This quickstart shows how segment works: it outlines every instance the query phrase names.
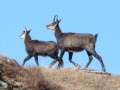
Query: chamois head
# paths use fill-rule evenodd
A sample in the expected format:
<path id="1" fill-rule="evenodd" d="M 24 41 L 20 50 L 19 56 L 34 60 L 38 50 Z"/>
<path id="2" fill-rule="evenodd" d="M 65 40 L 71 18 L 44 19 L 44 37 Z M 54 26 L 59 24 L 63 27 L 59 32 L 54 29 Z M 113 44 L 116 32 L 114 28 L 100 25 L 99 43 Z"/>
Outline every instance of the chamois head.
<path id="1" fill-rule="evenodd" d="M 46 24 L 46 28 L 51 30 L 55 30 L 56 26 L 59 24 L 61 20 L 58 20 L 58 16 L 56 14 L 53 19 L 53 22 L 51 24 L 47 25 Z"/>
<path id="2" fill-rule="evenodd" d="M 26 35 L 30 33 L 31 30 L 27 30 L 26 26 L 25 29 L 20 36 L 21 39 L 25 39 Z"/>

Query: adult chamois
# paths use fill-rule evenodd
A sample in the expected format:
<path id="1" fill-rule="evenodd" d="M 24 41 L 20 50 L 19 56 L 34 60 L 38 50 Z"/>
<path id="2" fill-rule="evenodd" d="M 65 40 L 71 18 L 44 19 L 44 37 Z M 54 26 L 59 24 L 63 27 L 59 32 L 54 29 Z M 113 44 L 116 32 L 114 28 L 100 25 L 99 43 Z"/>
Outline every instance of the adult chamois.
<path id="1" fill-rule="evenodd" d="M 59 24 L 61 20 L 58 20 L 57 16 L 58 15 L 54 16 L 53 21 L 51 24 L 47 25 L 46 24 L 46 28 L 54 31 L 55 37 L 56 37 L 58 46 L 61 52 L 60 54 L 60 58 L 61 60 L 63 56 L 65 51 L 67 51 L 69 54 L 69 61 L 76 66 L 79 64 L 76 64 L 76 63 L 72 61 L 72 58 L 73 52 L 77 52 L 81 51 L 86 50 L 87 53 L 89 57 L 89 60 L 85 67 L 85 69 L 86 67 L 87 69 L 90 64 L 93 58 L 92 56 L 96 57 L 99 61 L 101 63 L 102 69 L 105 73 L 106 71 L 106 69 L 103 62 L 101 57 L 99 56 L 95 50 L 95 45 L 97 38 L 97 33 L 95 36 L 91 34 L 86 34 L 70 33 L 72 32 L 67 33 L 63 33 L 60 28 L 59 25 Z"/>
<path id="2" fill-rule="evenodd" d="M 24 66 L 25 62 L 31 58 L 32 57 L 36 58 L 35 59 L 35 63 L 36 61 L 37 66 L 39 66 L 38 60 L 38 56 L 48 56 L 54 59 L 55 60 L 51 63 L 50 63 L 49 67 L 51 67 L 58 61 L 59 62 L 58 67 L 62 67 L 62 61 L 59 60 L 58 53 L 59 52 L 58 47 L 56 43 L 52 41 L 44 42 L 45 41 L 32 40 L 29 34 L 30 32 L 30 30 L 27 30 L 25 27 L 25 29 L 21 35 L 20 36 L 21 39 L 24 39 L 25 47 L 26 47 L 26 51 L 28 55 L 24 60 L 22 66 Z"/>

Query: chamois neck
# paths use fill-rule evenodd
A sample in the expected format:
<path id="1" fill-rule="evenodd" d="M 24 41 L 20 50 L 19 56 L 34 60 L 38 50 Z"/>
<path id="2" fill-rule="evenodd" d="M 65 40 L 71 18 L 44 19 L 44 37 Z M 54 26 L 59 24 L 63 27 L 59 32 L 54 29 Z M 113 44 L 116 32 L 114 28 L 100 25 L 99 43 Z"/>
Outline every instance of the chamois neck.
<path id="1" fill-rule="evenodd" d="M 28 33 L 25 37 L 25 41 L 24 39 L 25 45 L 27 45 L 30 40 L 31 42 L 31 38 L 29 34 Z"/>
<path id="2" fill-rule="evenodd" d="M 57 41 L 62 33 L 62 32 L 60 28 L 58 24 L 55 29 L 55 34 Z"/>

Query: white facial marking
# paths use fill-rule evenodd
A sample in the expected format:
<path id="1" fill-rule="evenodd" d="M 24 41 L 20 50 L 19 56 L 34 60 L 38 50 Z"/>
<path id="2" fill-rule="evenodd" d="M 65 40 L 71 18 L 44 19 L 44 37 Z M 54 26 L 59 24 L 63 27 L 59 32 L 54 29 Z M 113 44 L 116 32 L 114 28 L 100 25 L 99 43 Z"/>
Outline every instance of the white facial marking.
<path id="1" fill-rule="evenodd" d="M 23 33 L 20 37 L 21 39 L 25 39 L 25 33 Z"/>
<path id="2" fill-rule="evenodd" d="M 49 26 L 46 28 L 53 30 L 55 29 L 55 26 Z"/>

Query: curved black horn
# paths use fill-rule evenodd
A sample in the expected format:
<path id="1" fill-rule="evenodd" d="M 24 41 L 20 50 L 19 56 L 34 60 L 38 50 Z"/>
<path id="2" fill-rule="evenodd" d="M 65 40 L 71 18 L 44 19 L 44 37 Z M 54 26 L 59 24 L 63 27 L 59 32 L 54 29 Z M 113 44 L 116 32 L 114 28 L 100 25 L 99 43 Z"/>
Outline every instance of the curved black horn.
<path id="1" fill-rule="evenodd" d="M 53 22 L 55 22 L 55 18 L 59 16 L 57 15 L 55 15 L 53 19 Z"/>
<path id="2" fill-rule="evenodd" d="M 24 25 L 25 29 L 26 32 L 27 30 L 27 29 Z"/>

